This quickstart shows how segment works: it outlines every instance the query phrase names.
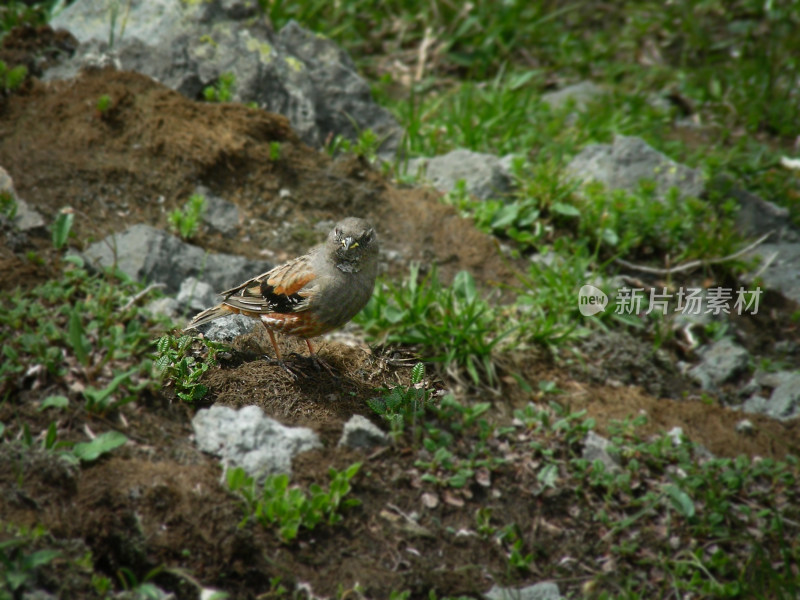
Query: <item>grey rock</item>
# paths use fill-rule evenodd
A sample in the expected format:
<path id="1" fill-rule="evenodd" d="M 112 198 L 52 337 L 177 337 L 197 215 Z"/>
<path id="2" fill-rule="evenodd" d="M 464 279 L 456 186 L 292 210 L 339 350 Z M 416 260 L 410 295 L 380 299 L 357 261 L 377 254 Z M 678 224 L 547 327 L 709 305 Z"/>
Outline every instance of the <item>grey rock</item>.
<path id="1" fill-rule="evenodd" d="M 201 326 L 199 329 L 207 339 L 214 341 L 225 343 L 230 343 L 236 338 L 252 331 L 257 325 L 256 321 L 248 317 L 241 315 L 235 314 L 223 317 Z"/>
<path id="2" fill-rule="evenodd" d="M 173 319 L 179 318 L 181 313 L 181 308 L 177 300 L 171 297 L 163 297 L 152 301 L 145 306 L 145 310 L 154 315 L 163 315 Z"/>
<path id="3" fill-rule="evenodd" d="M 355 140 L 360 130 L 371 129 L 384 141 L 382 149 L 391 152 L 396 151 L 403 132 L 390 113 L 372 100 L 369 85 L 358 74 L 348 54 L 326 37 L 307 31 L 292 21 L 276 34 L 258 13 L 258 3 L 241 0 L 212 0 L 201 2 L 183 2 L 179 0 L 133 0 L 124 20 L 125 28 L 121 32 L 122 18 L 118 18 L 112 48 L 110 44 L 110 6 L 107 0 L 78 0 L 67 7 L 51 21 L 51 27 L 68 29 L 81 43 L 73 59 L 47 71 L 44 79 L 64 79 L 73 77 L 82 66 L 112 52 L 123 68 L 146 74 L 190 98 L 201 98 L 204 88 L 217 82 L 222 74 L 231 72 L 235 74 L 234 102 L 254 102 L 262 108 L 287 116 L 302 139 L 310 145 L 320 147 L 331 134 Z"/>
<path id="4" fill-rule="evenodd" d="M 269 264 L 229 254 L 208 254 L 201 248 L 185 243 L 178 238 L 158 229 L 139 223 L 120 233 L 111 235 L 101 241 L 91 245 L 85 252 L 85 256 L 90 262 L 102 266 L 110 266 L 116 263 L 121 270 L 136 280 L 150 283 L 161 282 L 165 284 L 166 293 L 173 294 L 178 292 L 183 281 L 188 277 L 195 277 L 205 282 L 215 290 L 227 289 L 242 282 L 253 275 L 268 270 Z"/>
<path id="5" fill-rule="evenodd" d="M 765 414 L 781 420 L 788 420 L 800 416 L 800 372 L 796 372 L 788 376 L 785 381 L 775 388 L 772 393 L 765 406 Z"/>
<path id="6" fill-rule="evenodd" d="M 789 210 L 779 206 L 747 191 L 735 189 L 730 194 L 739 204 L 739 210 L 736 215 L 735 225 L 738 231 L 745 236 L 759 236 L 769 232 L 776 232 L 782 241 L 800 241 L 800 236 L 796 230 L 792 228 Z"/>
<path id="7" fill-rule="evenodd" d="M 617 135 L 612 144 L 595 144 L 587 146 L 567 165 L 567 172 L 573 177 L 581 181 L 598 181 L 603 183 L 610 189 L 637 190 L 642 180 L 654 181 L 656 187 L 656 193 L 659 198 L 664 198 L 672 187 L 677 188 L 680 198 L 697 197 L 703 194 L 705 186 L 701 172 L 676 162 L 654 149 L 641 138 Z"/>
<path id="8" fill-rule="evenodd" d="M 389 442 L 388 436 L 379 428 L 368 419 L 361 415 L 353 415 L 344 425 L 342 435 L 337 445 L 353 448 L 369 448 L 382 445 L 387 445 Z"/>
<path id="9" fill-rule="evenodd" d="M 181 307 L 197 312 L 210 307 L 216 303 L 217 295 L 214 289 L 209 284 L 199 280 L 194 277 L 189 277 L 182 282 L 179 290 L 176 296 L 176 300 Z"/>
<path id="10" fill-rule="evenodd" d="M 757 369 L 754 375 L 754 379 L 758 386 L 772 388 L 776 388 L 791 380 L 795 374 L 794 372 L 782 371 L 775 371 L 775 372 Z"/>
<path id="11" fill-rule="evenodd" d="M 800 243 L 785 242 L 763 243 L 745 255 L 745 258 L 758 258 L 760 264 L 755 271 L 762 281 L 766 289 L 780 293 L 783 297 L 796 303 L 800 303 Z M 745 280 L 753 279 L 750 277 Z"/>
<path id="12" fill-rule="evenodd" d="M 581 112 L 585 110 L 590 102 L 597 99 L 606 93 L 601 87 L 590 81 L 583 81 L 566 87 L 560 90 L 546 93 L 541 96 L 541 100 L 550 105 L 552 109 L 558 110 L 567 105 L 570 101 L 574 102 L 575 111 Z"/>
<path id="13" fill-rule="evenodd" d="M 767 406 L 768 400 L 760 395 L 754 395 L 744 402 L 741 407 L 743 411 L 752 414 L 765 414 L 767 410 Z"/>
<path id="14" fill-rule="evenodd" d="M 724 338 L 708 347 L 700 350 L 701 363 L 689 370 L 689 375 L 698 382 L 704 390 L 715 390 L 718 385 L 730 380 L 747 368 L 749 361 L 748 351 L 728 338 Z"/>
<path id="15" fill-rule="evenodd" d="M 598 460 L 602 462 L 608 472 L 620 472 L 619 457 L 618 452 L 613 448 L 611 442 L 593 431 L 589 431 L 584 441 L 584 447 L 582 453 L 583 458 L 591 462 Z"/>
<path id="16" fill-rule="evenodd" d="M 430 158 L 408 160 L 407 173 L 415 175 L 430 183 L 439 190 L 446 193 L 454 189 L 460 180 L 464 180 L 467 192 L 480 199 L 497 198 L 505 195 L 512 189 L 512 183 L 506 168 L 496 156 L 460 149 L 444 155 Z"/>
<path id="17" fill-rule="evenodd" d="M 192 421 L 196 442 L 201 451 L 220 457 L 227 466 L 241 467 L 249 474 L 259 480 L 273 474 L 291 474 L 291 464 L 293 457 L 300 453 L 322 447 L 318 437 L 311 429 L 287 427 L 263 414 L 258 406 L 245 406 L 238 411 L 226 406 L 215 405 L 207 409 L 199 410 Z"/>
<path id="18" fill-rule="evenodd" d="M 233 234 L 238 229 L 240 220 L 240 213 L 237 206 L 212 193 L 209 189 L 203 186 L 198 186 L 194 193 L 202 196 L 205 200 L 205 209 L 202 215 L 202 221 L 206 225 L 213 231 L 226 235 Z"/>
<path id="19" fill-rule="evenodd" d="M 25 200 L 18 196 L 14 187 L 13 180 L 6 170 L 0 167 L 0 193 L 8 193 L 16 205 L 16 213 L 14 217 L 14 225 L 21 231 L 29 231 L 34 229 L 43 228 L 45 224 L 44 220 L 40 213 L 33 209 Z"/>
<path id="20" fill-rule="evenodd" d="M 506 588 L 495 585 L 488 592 L 483 595 L 486 600 L 559 600 L 562 598 L 557 584 L 550 582 L 543 582 L 522 588 Z"/>

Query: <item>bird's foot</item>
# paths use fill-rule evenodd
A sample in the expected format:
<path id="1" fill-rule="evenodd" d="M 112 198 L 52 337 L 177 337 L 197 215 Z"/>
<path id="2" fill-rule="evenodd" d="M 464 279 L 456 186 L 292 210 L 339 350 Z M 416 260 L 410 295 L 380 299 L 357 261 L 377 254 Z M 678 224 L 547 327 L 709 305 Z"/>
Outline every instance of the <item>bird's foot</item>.
<path id="1" fill-rule="evenodd" d="M 294 352 L 290 356 L 295 356 L 304 360 L 305 361 L 309 361 L 313 364 L 316 371 L 319 372 L 324 369 L 329 375 L 335 379 L 339 379 L 338 375 L 333 367 L 323 360 L 315 353 L 308 356 Z"/>
<path id="2" fill-rule="evenodd" d="M 293 381 L 297 381 L 302 372 L 293 370 L 286 362 L 281 359 L 274 358 L 268 355 L 263 355 L 263 359 L 267 361 L 269 364 L 274 365 L 280 366 L 290 377 Z"/>

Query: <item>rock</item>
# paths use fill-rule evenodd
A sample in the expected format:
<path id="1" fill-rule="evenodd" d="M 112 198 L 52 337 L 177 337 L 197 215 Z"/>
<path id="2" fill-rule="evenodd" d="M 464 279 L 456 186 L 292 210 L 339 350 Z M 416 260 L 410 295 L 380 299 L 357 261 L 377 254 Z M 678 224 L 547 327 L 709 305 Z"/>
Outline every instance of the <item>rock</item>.
<path id="1" fill-rule="evenodd" d="M 181 312 L 181 308 L 179 303 L 173 297 L 162 297 L 149 302 L 145 307 L 146 311 L 154 315 L 163 315 L 168 317 L 171 319 L 179 319 Z"/>
<path id="2" fill-rule="evenodd" d="M 15 190 L 12 179 L 6 170 L 0 167 L 0 194 L 8 194 L 16 206 L 16 211 L 13 219 L 15 227 L 23 232 L 45 227 L 45 223 L 42 215 L 29 206 L 27 202 L 18 196 Z"/>
<path id="3" fill-rule="evenodd" d="M 749 352 L 728 338 L 724 338 L 708 347 L 700 350 L 701 358 L 701 363 L 689 370 L 689 375 L 705 390 L 714 390 L 717 386 L 730 380 L 747 368 L 749 361 Z"/>
<path id="4" fill-rule="evenodd" d="M 179 290 L 176 296 L 176 300 L 181 307 L 195 312 L 199 312 L 216 304 L 218 295 L 210 285 L 193 277 L 188 277 L 182 282 Z"/>
<path id="5" fill-rule="evenodd" d="M 611 442 L 593 431 L 589 431 L 584 441 L 584 447 L 582 453 L 583 458 L 591 462 L 598 460 L 602 462 L 607 472 L 617 472 L 621 471 L 618 453 L 612 446 Z"/>
<path id="6" fill-rule="evenodd" d="M 766 414 L 767 399 L 759 395 L 754 395 L 744 402 L 741 407 L 743 411 L 752 414 Z"/>
<path id="7" fill-rule="evenodd" d="M 745 255 L 745 259 L 758 257 L 760 264 L 755 270 L 767 290 L 778 292 L 785 298 L 796 303 L 800 303 L 800 243 L 786 242 L 778 242 L 774 243 L 763 243 Z"/>
<path id="8" fill-rule="evenodd" d="M 567 105 L 570 101 L 574 102 L 574 107 L 576 111 L 581 112 L 587 108 L 588 104 L 605 94 L 604 90 L 601 87 L 590 81 L 584 81 L 566 87 L 560 90 L 543 94 L 541 97 L 542 102 L 549 104 L 552 109 L 558 110 Z"/>
<path id="9" fill-rule="evenodd" d="M 432 158 L 412 159 L 408 161 L 407 173 L 420 176 L 442 192 L 446 193 L 454 189 L 459 180 L 463 180 L 469 193 L 482 200 L 501 197 L 507 194 L 513 186 L 506 167 L 496 156 L 459 149 L 444 155 Z"/>
<path id="10" fill-rule="evenodd" d="M 342 435 L 337 446 L 344 446 L 352 448 L 371 448 L 375 446 L 386 445 L 389 443 L 388 436 L 379 428 L 368 419 L 361 415 L 353 415 L 344 425 Z"/>
<path id="11" fill-rule="evenodd" d="M 774 389 L 765 406 L 765 414 L 781 420 L 788 420 L 800 416 L 800 372 L 795 372 L 787 375 L 785 380 Z"/>
<path id="12" fill-rule="evenodd" d="M 750 434 L 754 433 L 755 429 L 753 423 L 748 419 L 742 419 L 736 424 L 735 429 L 737 433 L 746 434 Z"/>
<path id="13" fill-rule="evenodd" d="M 769 232 L 776 232 L 774 240 L 800 242 L 800 232 L 792 226 L 789 210 L 766 200 L 755 194 L 737 187 L 737 183 L 732 177 L 725 175 L 720 175 L 713 178 L 708 184 L 708 190 L 709 194 L 721 200 L 732 199 L 736 201 L 739 206 L 735 221 L 736 228 L 742 235 L 750 237 L 757 237 Z"/>
<path id="14" fill-rule="evenodd" d="M 225 316 L 199 327 L 198 331 L 202 332 L 206 338 L 217 342 L 230 343 L 236 338 L 254 330 L 257 324 L 255 320 L 242 315 L 235 314 L 233 315 Z"/>
<path id="15" fill-rule="evenodd" d="M 178 292 L 183 281 L 190 276 L 198 278 L 217 291 L 227 289 L 242 282 L 250 276 L 267 271 L 271 266 L 264 262 L 250 260 L 239 256 L 224 254 L 208 254 L 201 248 L 185 243 L 178 238 L 158 229 L 142 224 L 138 224 L 92 245 L 84 252 L 87 260 L 101 266 L 110 266 L 116 263 L 119 268 L 134 279 L 140 281 L 165 283 L 165 293 L 173 294 Z"/>
<path id="16" fill-rule="evenodd" d="M 199 410 L 192 421 L 196 442 L 201 451 L 220 457 L 225 465 L 244 468 L 248 474 L 258 479 L 274 474 L 291 474 L 291 460 L 299 453 L 322 447 L 318 437 L 311 429 L 287 427 L 263 414 L 258 406 L 246 406 L 238 410 L 215 404 L 212 408 Z"/>
<path id="17" fill-rule="evenodd" d="M 359 131 L 371 129 L 383 140 L 382 151 L 393 152 L 398 148 L 402 130 L 390 113 L 372 100 L 369 85 L 361 78 L 348 54 L 327 38 L 308 31 L 291 21 L 277 34 L 259 14 L 258 3 L 224 0 L 185 2 L 178 0 L 153 0 L 132 2 L 124 18 L 120 15 L 111 45 L 110 16 L 108 0 L 78 0 L 64 8 L 50 23 L 51 27 L 68 29 L 81 43 L 73 59 L 46 71 L 44 80 L 72 78 L 86 62 L 96 62 L 111 52 L 122 68 L 146 74 L 190 98 L 201 98 L 205 87 L 215 84 L 225 72 L 236 76 L 231 99 L 238 102 L 255 102 L 259 107 L 287 116 L 304 142 L 316 147 L 322 146 L 330 136 L 340 135 L 355 140 Z"/>
<path id="18" fill-rule="evenodd" d="M 230 235 L 236 232 L 239 226 L 240 218 L 240 213 L 237 206 L 212 193 L 209 189 L 203 186 L 198 186 L 194 193 L 202 196 L 205 200 L 205 208 L 202 214 L 202 222 L 209 227 L 212 231 L 220 233 L 224 235 Z"/>
<path id="19" fill-rule="evenodd" d="M 557 584 L 550 582 L 543 582 L 522 588 L 506 588 L 495 585 L 488 592 L 483 595 L 486 600 L 559 600 L 562 598 Z"/>
<path id="20" fill-rule="evenodd" d="M 595 144 L 587 146 L 567 165 L 567 172 L 573 177 L 582 181 L 598 181 L 603 183 L 610 189 L 638 190 L 641 180 L 653 181 L 656 186 L 656 193 L 659 198 L 664 198 L 672 187 L 676 187 L 681 198 L 698 197 L 704 193 L 705 186 L 701 172 L 677 163 L 663 154 L 654 149 L 640 138 L 617 135 L 612 144 Z"/>

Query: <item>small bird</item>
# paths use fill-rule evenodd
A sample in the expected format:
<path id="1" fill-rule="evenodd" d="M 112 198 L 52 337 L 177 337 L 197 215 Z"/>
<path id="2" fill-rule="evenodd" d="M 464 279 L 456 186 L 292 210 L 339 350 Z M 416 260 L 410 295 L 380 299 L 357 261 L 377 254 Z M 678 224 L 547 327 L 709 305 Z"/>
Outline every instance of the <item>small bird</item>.
<path id="1" fill-rule="evenodd" d="M 311 249 L 308 253 L 293 259 L 220 294 L 224 298 L 221 303 L 196 315 L 185 329 L 190 329 L 231 313 L 242 314 L 260 321 L 266 329 L 275 352 L 277 361 L 290 375 L 296 376 L 284 363 L 274 335 L 275 331 L 305 339 L 311 357 L 317 365 L 323 364 L 318 358 L 309 340 L 342 326 L 349 321 L 366 305 L 372 294 L 377 274 L 379 244 L 374 230 L 364 219 L 349 217 L 336 224 L 324 243 Z"/>

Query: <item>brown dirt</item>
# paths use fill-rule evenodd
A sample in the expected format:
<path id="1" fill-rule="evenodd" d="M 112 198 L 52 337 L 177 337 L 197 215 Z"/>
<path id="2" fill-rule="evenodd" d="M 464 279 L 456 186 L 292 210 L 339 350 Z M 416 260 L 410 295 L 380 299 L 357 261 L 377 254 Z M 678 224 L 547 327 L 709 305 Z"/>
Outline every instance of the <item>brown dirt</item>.
<path id="1" fill-rule="evenodd" d="M 534 497 L 526 483 L 530 477 L 507 467 L 493 474 L 494 497 L 477 485 L 458 500 L 430 509 L 420 504 L 421 493 L 437 489 L 419 482 L 413 451 L 402 446 L 368 455 L 335 447 L 343 423 L 355 413 L 375 418 L 365 403 L 379 388 L 408 383 L 408 368 L 397 367 L 382 354 L 327 341 L 319 353 L 341 375 L 338 380 L 321 371 L 294 383 L 280 368 L 257 358 L 264 339 L 239 339 L 235 350 L 205 380 L 211 392 L 206 401 L 236 406 L 255 404 L 285 423 L 310 426 L 319 431 L 327 449 L 300 456 L 294 464 L 296 482 L 325 482 L 329 466 L 342 468 L 360 459 L 365 464 L 355 483 L 361 506 L 350 511 L 342 527 L 320 528 L 289 547 L 261 527 L 238 527 L 243 512 L 220 484 L 221 468 L 189 442 L 191 410 L 159 395 L 123 409 L 125 421 L 97 419 L 77 409 L 59 421 L 67 436 L 84 437 L 83 427 L 99 432 L 110 427 L 122 429 L 133 442 L 88 467 L 69 468 L 48 453 L 22 452 L 12 443 L 0 445 L 0 463 L 14 467 L 0 470 L 0 513 L 5 521 L 25 525 L 42 524 L 58 540 L 80 540 L 92 553 L 96 567 L 115 581 L 122 566 L 142 577 L 158 565 L 167 567 L 155 580 L 184 598 L 197 597 L 190 578 L 247 599 L 270 590 L 270 578 L 279 576 L 287 586 L 306 581 L 316 593 L 331 595 L 360 583 L 367 597 L 387 597 L 389 590 L 411 589 L 414 596 L 476 594 L 499 582 L 507 584 L 570 575 L 556 566 L 559 556 L 578 556 L 596 535 L 584 506 L 571 506 L 567 491 Z M 76 211 L 73 243 L 78 246 L 140 222 L 167 228 L 166 213 L 183 203 L 199 183 L 238 206 L 245 216 L 235 240 L 203 232 L 196 242 L 207 249 L 260 257 L 262 250 L 280 248 L 277 259 L 300 252 L 319 239 L 315 223 L 353 214 L 376 222 L 384 247 L 402 257 L 386 267 L 392 277 L 406 273 L 409 260 L 440 264 L 444 277 L 466 268 L 484 283 L 513 281 L 491 238 L 478 232 L 430 191 L 395 187 L 359 157 L 331 158 L 302 144 L 282 117 L 238 105 L 196 103 L 139 74 L 106 70 L 83 73 L 75 80 L 45 84 L 31 79 L 20 91 L 0 100 L 0 163 L 13 177 L 18 194 L 51 221 L 65 205 Z M 775 457 L 800 451 L 800 423 L 784 424 L 751 415 L 756 431 L 750 436 L 735 434 L 733 425 L 743 416 L 718 405 L 679 399 L 691 386 L 640 357 L 641 378 L 604 373 L 615 385 L 582 377 L 536 353 L 520 356 L 512 369 L 530 382 L 555 381 L 564 392 L 557 400 L 574 410 L 585 408 L 603 431 L 609 420 L 648 414 L 647 434 L 680 426 L 688 436 L 721 456 L 744 454 Z M 41 282 L 58 270 L 45 233 L 18 240 L 5 228 L 0 253 L 4 289 Z M 488 506 L 532 533 L 535 564 L 528 576 L 509 570 L 503 549 L 476 536 L 458 536 L 454 532 L 474 529 L 476 509 Z M 43 390 L 21 392 L 0 404 L 0 422 L 27 423 L 34 433 L 46 428 L 51 418 L 33 409 Z M 543 398 L 523 392 L 508 376 L 500 396 L 491 396 L 497 422 L 507 422 L 513 409 Z M 649 394 L 640 386 L 655 377 L 667 399 Z M 104 115 L 96 110 L 97 99 L 107 93 L 114 102 Z M 84 598 L 86 581 L 70 584 L 69 592 Z M 280 159 L 270 160 L 270 142 L 281 143 Z M 284 340 L 286 352 L 303 347 Z M 421 514 L 416 526 L 404 515 Z M 469 400 L 486 398 L 472 390 Z M 10 57 L 7 43 L 0 60 Z"/>

